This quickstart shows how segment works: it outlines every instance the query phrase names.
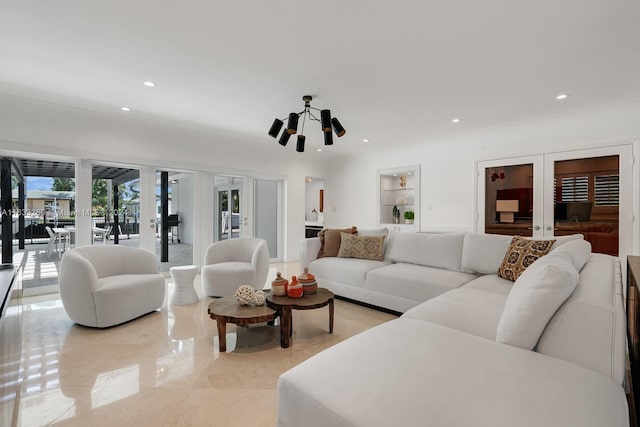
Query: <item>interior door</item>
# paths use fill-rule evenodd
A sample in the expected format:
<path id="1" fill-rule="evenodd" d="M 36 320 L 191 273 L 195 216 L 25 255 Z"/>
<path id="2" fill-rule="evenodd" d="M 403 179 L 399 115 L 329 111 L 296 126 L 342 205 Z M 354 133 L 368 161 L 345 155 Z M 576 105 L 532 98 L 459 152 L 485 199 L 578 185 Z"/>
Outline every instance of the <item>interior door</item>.
<path id="1" fill-rule="evenodd" d="M 623 145 L 496 160 L 478 162 L 476 230 L 486 233 L 529 236 L 544 238 L 573 234 L 583 234 L 584 238 L 592 244 L 592 251 L 623 257 L 633 252 L 633 158 L 631 145 Z"/>

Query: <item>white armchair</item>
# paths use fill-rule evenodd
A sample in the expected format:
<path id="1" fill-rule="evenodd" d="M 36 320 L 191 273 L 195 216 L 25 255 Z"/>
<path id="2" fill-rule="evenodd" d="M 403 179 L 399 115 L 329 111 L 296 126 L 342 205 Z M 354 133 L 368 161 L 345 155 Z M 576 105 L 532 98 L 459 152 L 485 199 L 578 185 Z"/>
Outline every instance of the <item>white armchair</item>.
<path id="1" fill-rule="evenodd" d="M 108 327 L 128 321 L 160 308 L 164 302 L 166 289 L 164 276 L 160 274 L 154 254 L 140 248 L 121 246 L 102 246 L 79 247 L 65 252 L 60 265 L 59 282 L 61 299 L 66 312 L 72 320 L 79 324 L 94 327 Z"/>
<path id="2" fill-rule="evenodd" d="M 269 255 L 266 241 L 256 238 L 245 237 L 226 240 L 211 244 L 206 250 L 201 275 L 205 295 L 219 297 L 233 294 L 240 285 L 247 284 L 252 286 L 256 289 L 263 289 L 267 278 L 269 267 Z"/>

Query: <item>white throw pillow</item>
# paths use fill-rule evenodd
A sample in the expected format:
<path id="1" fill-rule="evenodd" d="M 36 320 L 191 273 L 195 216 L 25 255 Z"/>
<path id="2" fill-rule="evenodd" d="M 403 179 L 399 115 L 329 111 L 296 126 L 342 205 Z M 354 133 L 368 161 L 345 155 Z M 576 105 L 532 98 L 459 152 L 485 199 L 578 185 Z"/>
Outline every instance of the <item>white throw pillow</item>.
<path id="1" fill-rule="evenodd" d="M 552 249 L 549 255 L 568 255 L 577 271 L 579 272 L 587 261 L 591 254 L 592 247 L 589 241 L 583 240 L 571 240 L 554 249 Z"/>
<path id="2" fill-rule="evenodd" d="M 578 283 L 579 275 L 573 264 L 571 256 L 567 253 L 555 253 L 541 257 L 525 270 L 515 282 L 506 302 L 497 330 L 496 341 L 529 350 L 533 349 L 536 345 L 549 320 L 574 290 Z"/>

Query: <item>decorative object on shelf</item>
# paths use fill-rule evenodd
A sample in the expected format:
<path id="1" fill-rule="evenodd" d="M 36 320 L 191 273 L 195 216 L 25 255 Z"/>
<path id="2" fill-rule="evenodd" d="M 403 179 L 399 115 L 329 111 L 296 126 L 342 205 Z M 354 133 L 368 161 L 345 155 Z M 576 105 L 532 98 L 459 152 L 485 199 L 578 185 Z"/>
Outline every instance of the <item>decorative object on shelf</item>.
<path id="1" fill-rule="evenodd" d="M 404 212 L 403 217 L 404 215 L 405 223 L 408 224 L 413 224 L 414 220 L 414 215 L 415 217 L 414 211 L 409 210 L 409 211 Z"/>
<path id="2" fill-rule="evenodd" d="M 393 209 L 393 222 L 398 225 L 400 217 L 400 212 L 398 208 L 394 204 Z"/>
<path id="3" fill-rule="evenodd" d="M 324 145 L 333 145 L 332 129 L 338 137 L 342 137 L 346 132 L 341 124 L 336 117 L 331 118 L 331 111 L 328 109 L 321 110 L 310 106 L 310 103 L 313 99 L 311 95 L 306 95 L 302 98 L 305 104 L 303 111 L 299 113 L 290 113 L 288 117 L 287 127 L 285 128 L 278 141 L 280 145 L 286 146 L 291 135 L 297 133 L 297 129 L 300 116 L 302 116 L 302 128 L 297 138 L 296 152 L 304 152 L 305 144 L 304 126 L 307 118 L 321 123 L 321 127 L 324 134 Z M 276 118 L 273 123 L 268 134 L 276 139 L 284 123 L 283 120 Z M 320 111 L 320 120 L 313 114 L 311 110 Z"/>
<path id="4" fill-rule="evenodd" d="M 236 290 L 235 295 L 236 301 L 241 305 L 249 305 L 253 300 L 253 295 L 255 290 L 252 286 L 248 285 L 242 285 Z"/>
<path id="5" fill-rule="evenodd" d="M 399 205 L 405 205 L 406 203 L 406 199 L 402 197 L 398 197 L 396 200 L 396 204 Z"/>
<path id="6" fill-rule="evenodd" d="M 303 296 L 303 287 L 301 283 L 299 283 L 296 276 L 292 276 L 291 282 L 290 283 L 287 289 L 287 293 L 288 297 L 293 298 L 299 298 Z"/>
<path id="7" fill-rule="evenodd" d="M 272 281 L 272 295 L 277 296 L 286 296 L 287 294 L 288 280 L 282 277 L 280 272 L 278 271 L 276 279 Z"/>
<path id="8" fill-rule="evenodd" d="M 266 300 L 266 296 L 264 291 L 260 290 L 256 290 L 253 294 L 252 300 L 253 304 L 257 306 L 261 306 L 265 304 Z"/>
<path id="9" fill-rule="evenodd" d="M 402 189 L 406 189 L 407 183 L 407 177 L 405 176 L 401 176 L 400 179 L 400 188 Z"/>
<path id="10" fill-rule="evenodd" d="M 318 286 L 314 275 L 308 272 L 308 268 L 305 268 L 303 274 L 298 276 L 298 281 L 302 284 L 303 288 L 303 293 L 304 295 L 317 293 Z"/>

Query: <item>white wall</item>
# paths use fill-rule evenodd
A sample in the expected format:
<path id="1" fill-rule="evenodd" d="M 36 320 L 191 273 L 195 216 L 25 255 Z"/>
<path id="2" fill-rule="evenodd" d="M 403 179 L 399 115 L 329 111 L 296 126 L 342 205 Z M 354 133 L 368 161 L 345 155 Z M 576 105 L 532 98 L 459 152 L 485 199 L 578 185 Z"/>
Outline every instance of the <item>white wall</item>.
<path id="1" fill-rule="evenodd" d="M 174 184 L 170 184 L 172 191 L 171 214 L 178 214 L 180 223 L 179 226 L 179 236 L 182 243 L 189 244 L 193 244 L 194 228 L 194 187 L 193 174 L 178 174 L 170 176 L 170 180 L 177 180 L 178 182 Z"/>
<path id="2" fill-rule="evenodd" d="M 297 260 L 299 256 L 299 242 L 304 236 L 304 176 L 327 176 L 328 165 L 321 153 L 310 151 L 301 155 L 291 147 L 281 147 L 265 133 L 264 149 L 250 145 L 238 135 L 224 134 L 215 129 L 192 130 L 182 126 L 132 114 L 128 115 L 118 114 L 110 115 L 0 94 L 0 155 L 15 155 L 27 157 L 51 156 L 72 161 L 80 159 L 119 163 L 140 166 L 151 166 L 165 170 L 211 172 L 250 176 L 266 179 L 286 179 L 288 194 L 284 201 L 286 228 L 284 260 Z M 141 223 L 148 223 L 151 218 L 141 218 Z M 212 207 L 207 204 L 199 208 L 208 210 Z M 202 220 L 211 213 L 203 212 Z"/>
<path id="3" fill-rule="evenodd" d="M 460 128 L 460 136 L 446 140 L 426 141 L 421 145 L 403 146 L 396 141 L 389 141 L 390 149 L 371 153 L 363 153 L 331 163 L 328 186 L 331 190 L 326 205 L 325 225 L 332 227 L 356 226 L 366 228 L 376 227 L 376 188 L 377 170 L 416 164 L 421 164 L 421 230 L 472 230 L 474 226 L 475 161 L 549 152 L 555 152 L 632 142 L 640 138 L 640 101 L 623 104 L 611 105 L 598 109 L 544 118 L 540 120 L 491 129 L 484 129 L 463 133 L 464 128 Z M 622 197 L 634 198 L 634 210 L 637 210 L 638 182 L 634 182 L 634 194 L 623 194 Z M 638 179 L 639 162 L 635 161 L 634 180 Z"/>

